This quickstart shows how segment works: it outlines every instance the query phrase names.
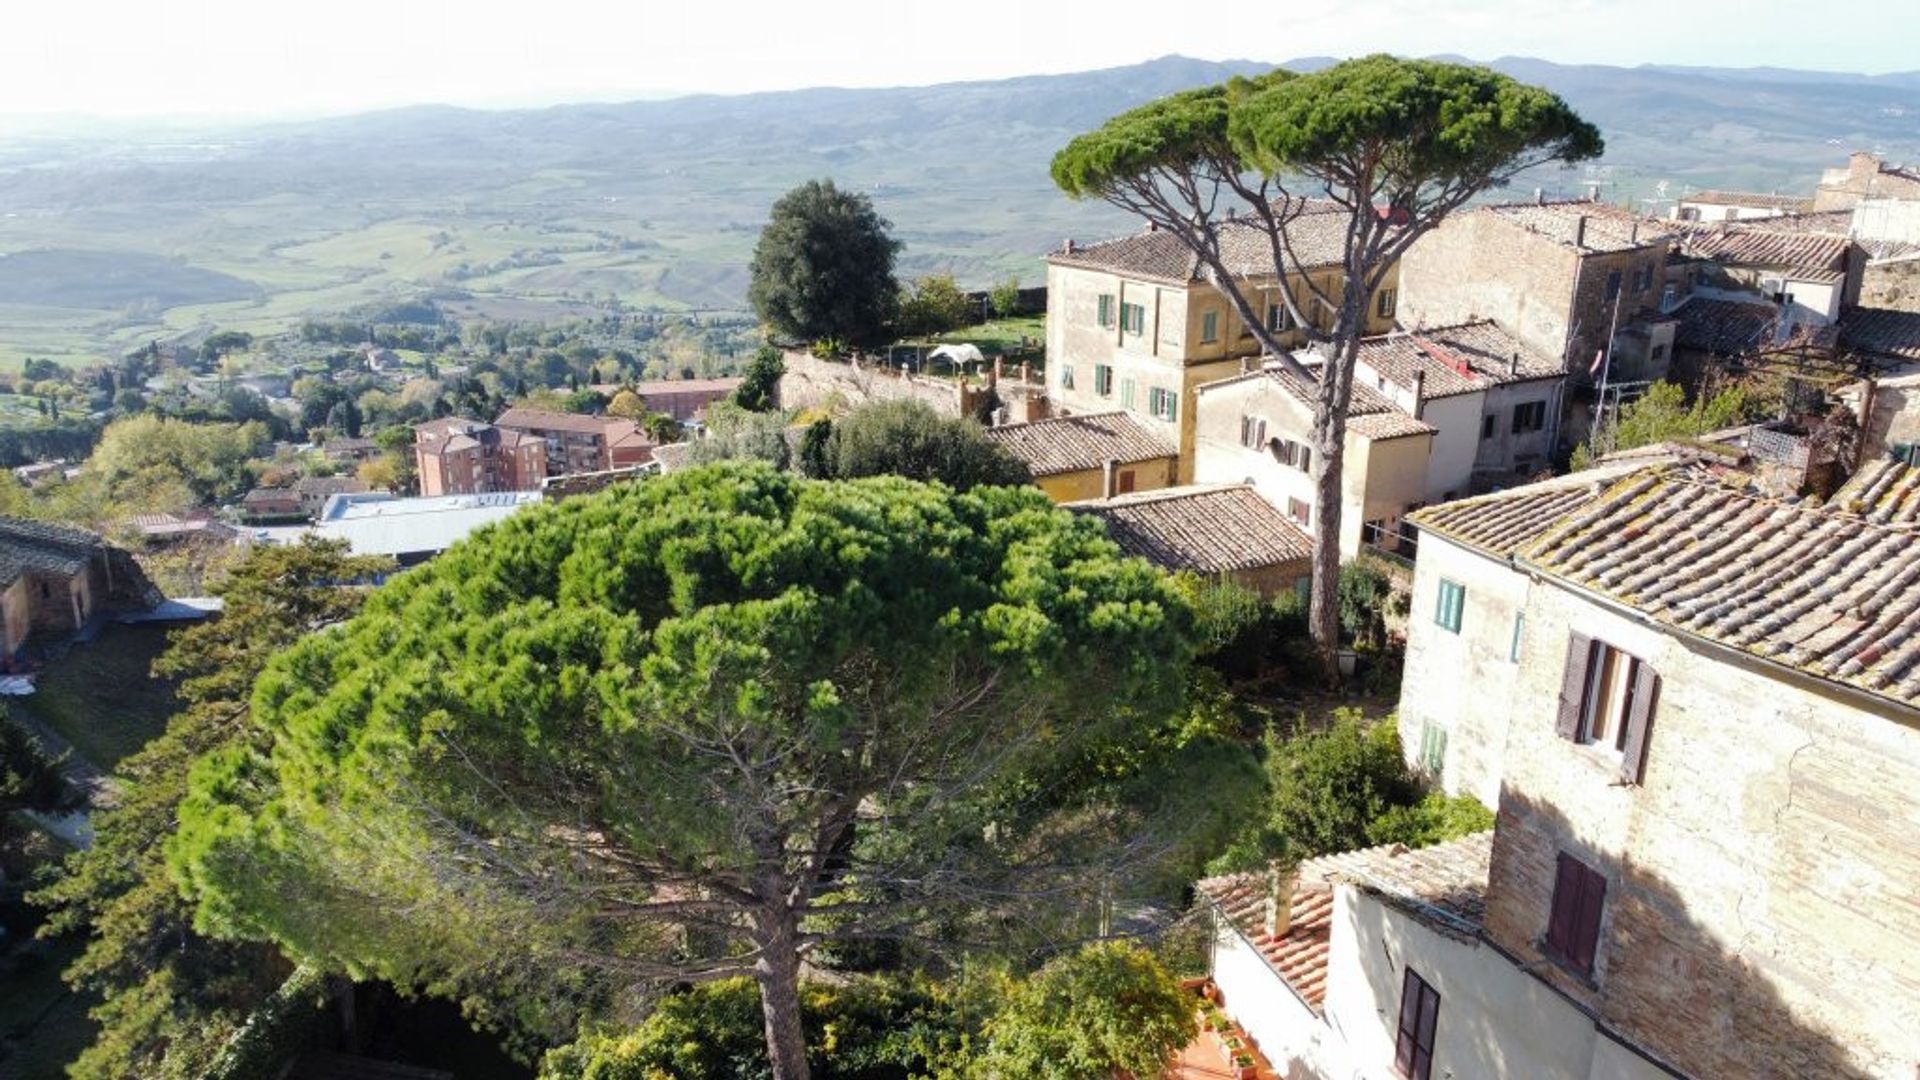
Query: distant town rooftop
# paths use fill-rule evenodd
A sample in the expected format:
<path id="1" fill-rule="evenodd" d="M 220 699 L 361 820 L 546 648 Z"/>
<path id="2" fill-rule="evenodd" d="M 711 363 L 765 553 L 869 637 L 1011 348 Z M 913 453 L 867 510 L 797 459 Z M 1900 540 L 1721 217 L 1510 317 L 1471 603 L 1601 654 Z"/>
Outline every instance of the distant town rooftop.
<path id="1" fill-rule="evenodd" d="M 1813 198 L 1802 196 L 1715 190 L 1703 190 L 1679 198 L 1680 203 L 1763 208 L 1779 210 L 1788 213 L 1804 213 L 1812 210 Z"/>

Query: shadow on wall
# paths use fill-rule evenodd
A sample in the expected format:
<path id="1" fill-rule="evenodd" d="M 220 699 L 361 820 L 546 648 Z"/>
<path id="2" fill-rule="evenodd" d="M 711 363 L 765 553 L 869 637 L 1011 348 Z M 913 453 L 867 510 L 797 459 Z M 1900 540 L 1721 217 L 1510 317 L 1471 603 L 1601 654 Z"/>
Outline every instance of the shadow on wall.
<path id="1" fill-rule="evenodd" d="M 1917 1063 L 1892 1059 L 1892 1048 L 1851 1045 L 1788 1006 L 1769 972 L 1771 943 L 1755 943 L 1749 955 L 1739 949 L 1740 927 L 1711 928 L 1698 921 L 1672 883 L 1630 862 L 1610 858 L 1595 867 L 1608 881 L 1595 956 L 1595 1006 L 1608 1026 L 1691 1077 L 1820 1078 L 1827 1080 L 1868 1080 L 1876 1076 L 1909 1076 Z M 1530 863 L 1526 889 L 1538 898 L 1537 913 L 1527 925 L 1518 913 L 1497 940 L 1525 966 L 1560 986 L 1572 985 L 1572 976 L 1542 955 L 1537 943 L 1544 937 L 1551 908 L 1555 856 L 1561 839 L 1575 834 L 1566 817 L 1553 807 L 1503 787 L 1494 855 L 1496 881 L 1502 880 L 1502 860 L 1519 858 Z M 1805 995 L 1843 988 L 1808 986 Z M 1501 905 L 1490 905 L 1490 924 Z M 1817 930 L 1805 937 L 1827 939 Z M 1793 965 L 1803 973 L 1813 965 Z"/>

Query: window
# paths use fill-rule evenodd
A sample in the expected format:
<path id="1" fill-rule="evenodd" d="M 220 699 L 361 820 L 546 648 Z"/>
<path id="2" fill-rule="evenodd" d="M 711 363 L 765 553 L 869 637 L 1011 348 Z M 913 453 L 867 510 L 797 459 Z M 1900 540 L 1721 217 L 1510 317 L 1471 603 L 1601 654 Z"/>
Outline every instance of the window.
<path id="1" fill-rule="evenodd" d="M 1545 951 L 1583 976 L 1592 976 L 1607 886 L 1605 876 L 1565 852 L 1559 852 L 1548 928 L 1544 943 Z"/>
<path id="2" fill-rule="evenodd" d="M 1516 612 L 1514 616 L 1512 635 L 1510 643 L 1509 656 L 1509 661 L 1515 663 L 1519 661 L 1522 641 L 1524 632 L 1524 612 Z"/>
<path id="3" fill-rule="evenodd" d="M 1096 364 L 1094 372 L 1094 392 L 1102 397 L 1111 396 L 1113 383 L 1113 370 L 1111 366 Z"/>
<path id="4" fill-rule="evenodd" d="M 1448 733 L 1446 729 L 1429 721 L 1423 723 L 1419 756 L 1420 767 L 1431 776 L 1438 777 L 1443 770 Z"/>
<path id="5" fill-rule="evenodd" d="M 1148 410 L 1151 415 L 1159 419 L 1171 422 L 1177 419 L 1177 397 L 1175 393 L 1159 387 L 1150 387 L 1148 394 Z"/>
<path id="6" fill-rule="evenodd" d="M 1623 277 L 1620 269 L 1614 269 L 1609 272 L 1606 285 L 1605 300 L 1610 303 L 1617 297 L 1621 290 Z"/>
<path id="7" fill-rule="evenodd" d="M 1439 584 L 1435 617 L 1435 623 L 1450 632 L 1457 634 L 1460 630 L 1464 605 L 1465 588 L 1457 583 L 1443 578 Z"/>
<path id="8" fill-rule="evenodd" d="M 1277 462 L 1306 472 L 1310 470 L 1311 452 L 1309 446 L 1281 438 L 1276 438 L 1270 447 Z"/>
<path id="9" fill-rule="evenodd" d="M 1667 358 L 1668 346 L 1664 344 L 1653 345 L 1650 351 L 1649 356 L 1650 361 L 1657 363 L 1663 361 Z"/>
<path id="10" fill-rule="evenodd" d="M 1219 341 L 1219 312 L 1209 311 L 1202 314 L 1201 333 L 1201 339 L 1203 343 L 1213 343 Z"/>
<path id="11" fill-rule="evenodd" d="M 1516 434 L 1538 431 L 1545 426 L 1545 402 L 1531 402 L 1515 406 L 1513 411 L 1511 429 Z"/>
<path id="12" fill-rule="evenodd" d="M 1243 416 L 1241 420 L 1241 444 L 1246 448 L 1258 449 L 1266 446 L 1266 419 L 1249 416 Z"/>
<path id="13" fill-rule="evenodd" d="M 1144 334 L 1145 318 L 1145 310 L 1144 305 L 1124 302 L 1121 306 L 1121 319 L 1123 332 L 1135 335 Z"/>
<path id="14" fill-rule="evenodd" d="M 1483 419 L 1481 438 L 1483 441 L 1488 440 L 1493 438 L 1496 430 L 1496 419 L 1494 415 L 1488 413 Z"/>
<path id="15" fill-rule="evenodd" d="M 1136 474 L 1134 470 L 1123 470 L 1118 473 L 1116 491 L 1119 495 L 1136 491 Z"/>
<path id="16" fill-rule="evenodd" d="M 1060 386 L 1064 389 L 1069 390 L 1074 389 L 1074 374 L 1072 365 L 1063 363 L 1060 368 Z"/>
<path id="17" fill-rule="evenodd" d="M 1376 295 L 1376 315 L 1380 318 L 1390 318 L 1395 315 L 1397 307 L 1397 289 L 1388 288 L 1379 290 Z"/>
<path id="18" fill-rule="evenodd" d="M 1397 1028 L 1394 1066 L 1399 1074 L 1412 1080 L 1430 1080 L 1440 997 L 1437 991 L 1409 966 L 1403 981 L 1402 1000 Z"/>
<path id="19" fill-rule="evenodd" d="M 1310 527 L 1311 521 L 1311 507 L 1306 503 L 1298 499 L 1288 498 L 1287 515 L 1295 522 L 1303 527 Z"/>
<path id="20" fill-rule="evenodd" d="M 1136 390 L 1136 383 L 1134 379 L 1129 378 L 1121 380 L 1121 403 L 1124 408 L 1131 409 L 1135 406 Z"/>
<path id="21" fill-rule="evenodd" d="M 1114 325 L 1115 309 L 1115 297 L 1111 294 L 1101 294 L 1098 298 L 1098 309 L 1097 313 L 1098 325 L 1104 328 L 1110 328 Z"/>
<path id="22" fill-rule="evenodd" d="M 1275 333 L 1285 332 L 1295 328 L 1290 311 L 1284 303 L 1276 302 L 1268 305 L 1266 324 L 1269 331 Z"/>
<path id="23" fill-rule="evenodd" d="M 1595 746 L 1620 755 L 1620 778 L 1628 784 L 1638 784 L 1642 778 L 1651 724 L 1657 703 L 1660 680 L 1649 664 L 1604 642 L 1574 632 L 1570 637 L 1556 724 L 1556 734 L 1569 741 Z"/>

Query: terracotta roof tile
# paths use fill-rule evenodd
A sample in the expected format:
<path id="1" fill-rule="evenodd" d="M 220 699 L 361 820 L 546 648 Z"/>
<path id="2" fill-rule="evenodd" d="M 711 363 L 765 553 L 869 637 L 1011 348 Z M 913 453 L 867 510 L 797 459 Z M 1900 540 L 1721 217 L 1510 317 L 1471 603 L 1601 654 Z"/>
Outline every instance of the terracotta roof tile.
<path id="1" fill-rule="evenodd" d="M 1589 470 L 1496 493 L 1425 507 L 1408 516 L 1408 520 L 1423 530 L 1475 548 L 1500 560 L 1513 556 L 1553 526 L 1563 516 L 1597 502 L 1608 483 L 1624 473 L 1645 466 L 1643 461 L 1627 466 Z"/>
<path id="2" fill-rule="evenodd" d="M 1812 197 L 1713 190 L 1704 190 L 1679 198 L 1680 203 L 1768 208 L 1795 213 L 1804 213 L 1811 210 L 1813 203 Z"/>
<path id="3" fill-rule="evenodd" d="M 1702 638 L 1912 707 L 1920 705 L 1920 527 L 1891 518 L 1885 523 L 1827 507 L 1767 497 L 1736 485 L 1701 467 L 1662 465 L 1639 469 L 1613 481 L 1601 495 L 1560 513 L 1518 555 L 1524 563 L 1564 582 L 1628 606 L 1678 632 Z M 1532 498 L 1526 488 L 1490 500 Z"/>
<path id="4" fill-rule="evenodd" d="M 1841 343 L 1847 347 L 1879 356 L 1909 362 L 1920 362 L 1920 312 L 1855 306 L 1843 309 L 1839 322 Z"/>
<path id="5" fill-rule="evenodd" d="M 1066 504 L 1066 508 L 1105 520 L 1112 538 L 1124 551 L 1171 570 L 1188 570 L 1212 574 L 1267 567 L 1311 558 L 1311 538 L 1280 511 L 1247 485 L 1213 486 L 1192 485 Z"/>
<path id="6" fill-rule="evenodd" d="M 1741 356 L 1750 354 L 1774 343 L 1779 317 L 1778 309 L 1767 303 L 1751 303 L 1696 296 L 1688 299 L 1670 313 L 1675 321 L 1675 342 L 1677 346 L 1710 352 L 1723 356 Z"/>
<path id="7" fill-rule="evenodd" d="M 1313 858 L 1299 864 L 1287 931 L 1277 937 L 1267 933 L 1266 908 L 1272 879 L 1265 873 L 1242 873 L 1201 880 L 1195 888 L 1252 945 L 1304 1002 L 1317 1012 L 1324 1006 L 1332 921 L 1334 885 L 1345 884 L 1368 892 L 1440 929 L 1457 934 L 1476 934 L 1484 916 L 1493 834 L 1491 830 L 1416 850 L 1393 844 Z"/>
<path id="8" fill-rule="evenodd" d="M 1701 228 L 1688 229 L 1681 238 L 1680 249 L 1687 256 L 1729 265 L 1780 267 L 1817 271 L 1845 271 L 1852 241 L 1845 237 L 1813 232 L 1770 230 L 1756 225 L 1752 227 Z"/>
<path id="9" fill-rule="evenodd" d="M 85 531 L 22 518 L 0 517 L 0 588 L 10 585 L 24 573 L 31 571 L 60 575 L 77 574 L 95 553 L 104 550 L 106 544 L 98 535 Z"/>
<path id="10" fill-rule="evenodd" d="M 1481 391 L 1495 385 L 1564 375 L 1563 364 L 1556 358 L 1543 356 L 1524 345 L 1492 321 L 1482 321 L 1363 339 L 1359 348 L 1359 359 L 1394 384 L 1411 390 L 1417 373 L 1424 373 L 1423 394 L 1427 400 Z"/>
<path id="11" fill-rule="evenodd" d="M 605 418 L 587 415 L 522 407 L 513 407 L 504 411 L 493 423 L 499 427 L 547 431 L 564 431 L 595 435 L 604 435 L 607 422 Z"/>
<path id="12" fill-rule="evenodd" d="M 1608 204 L 1584 200 L 1541 203 L 1529 202 L 1490 206 L 1475 212 L 1487 213 L 1566 246 L 1574 248 L 1576 239 L 1580 239 L 1579 249 L 1586 252 L 1619 252 L 1665 244 L 1673 234 L 1672 224 L 1644 218 Z M 1580 222 L 1583 218 L 1587 221 L 1583 233 Z"/>
<path id="13" fill-rule="evenodd" d="M 1839 512 L 1855 514 L 1876 523 L 1920 526 L 1920 468 L 1888 458 L 1864 463 L 1853 477 L 1832 496 L 1827 505 Z"/>
<path id="14" fill-rule="evenodd" d="M 986 429 L 988 437 L 1028 464 L 1030 472 L 1036 477 L 1102 469 L 1106 460 L 1117 459 L 1124 464 L 1178 456 L 1178 449 L 1170 440 L 1122 410 L 1054 418 Z"/>

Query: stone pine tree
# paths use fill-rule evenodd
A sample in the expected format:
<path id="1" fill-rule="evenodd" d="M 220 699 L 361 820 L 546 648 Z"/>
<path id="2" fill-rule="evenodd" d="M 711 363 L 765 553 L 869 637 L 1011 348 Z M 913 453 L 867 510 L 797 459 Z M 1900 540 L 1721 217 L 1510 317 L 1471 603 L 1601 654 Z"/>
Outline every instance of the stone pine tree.
<path id="1" fill-rule="evenodd" d="M 890 223 L 878 214 L 867 195 L 838 189 L 830 180 L 812 180 L 792 190 L 773 205 L 769 221 L 757 241 L 750 268 L 749 298 L 762 322 L 780 335 L 809 342 L 832 342 L 861 348 L 886 343 L 899 303 L 899 286 L 892 269 L 900 244 L 889 236 Z"/>
<path id="2" fill-rule="evenodd" d="M 1149 822 L 1109 779 L 1174 717 L 1189 648 L 1189 610 L 1157 571 L 1121 555 L 1095 522 L 1055 509 L 1031 486 L 955 492 L 894 477 L 813 482 L 760 465 L 717 465 L 521 513 L 384 586 L 349 625 L 305 639 L 268 668 L 253 698 L 271 747 L 233 749 L 200 762 L 169 855 L 211 929 L 271 938 L 303 960 L 429 988 L 521 970 L 630 988 L 747 975 L 758 983 L 773 1077 L 808 1076 L 799 1002 L 802 964 L 817 948 L 908 936 L 989 940 L 1059 907 L 1093 906 L 1103 890 L 1150 873 L 1193 825 L 1190 810 Z"/>
<path id="3" fill-rule="evenodd" d="M 1073 140 L 1053 158 L 1052 177 L 1073 198 L 1101 198 L 1173 234 L 1195 254 L 1202 278 L 1222 293 L 1265 351 L 1294 374 L 1314 380 L 1313 464 L 1315 540 L 1309 629 L 1330 671 L 1338 634 L 1337 583 L 1345 429 L 1355 362 L 1371 299 L 1411 244 L 1476 195 L 1531 167 L 1594 158 L 1604 149 L 1600 133 L 1554 94 L 1477 66 L 1374 55 L 1301 76 L 1284 70 L 1176 94 L 1134 109 Z M 1342 284 L 1330 292 L 1307 277 L 1304 297 L 1282 288 L 1276 294 L 1322 358 L 1316 373 L 1293 360 L 1226 267 L 1225 245 L 1252 243 L 1269 255 L 1278 278 L 1297 266 L 1290 228 L 1309 207 L 1308 199 L 1330 200 L 1346 218 Z"/>

